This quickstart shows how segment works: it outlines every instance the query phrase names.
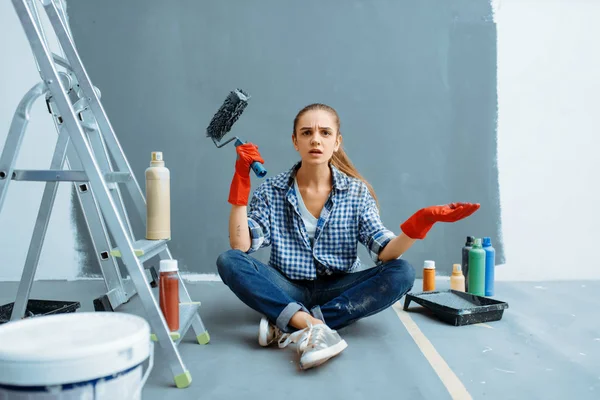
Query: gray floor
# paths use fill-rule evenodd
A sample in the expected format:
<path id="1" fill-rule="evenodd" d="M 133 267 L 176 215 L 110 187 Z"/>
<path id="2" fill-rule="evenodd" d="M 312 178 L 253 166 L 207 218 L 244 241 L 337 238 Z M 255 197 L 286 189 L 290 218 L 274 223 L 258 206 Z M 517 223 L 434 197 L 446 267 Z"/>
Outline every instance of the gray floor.
<path id="1" fill-rule="evenodd" d="M 392 308 L 339 331 L 350 345 L 342 354 L 321 367 L 306 372 L 297 368 L 298 355 L 294 349 L 260 348 L 256 341 L 259 315 L 246 307 L 219 282 L 202 282 L 187 285 L 194 300 L 202 301 L 201 315 L 211 334 L 211 344 L 204 346 L 195 344 L 191 338 L 180 345 L 181 354 L 193 377 L 192 386 L 182 390 L 174 388 L 169 370 L 162 365 L 158 353 L 153 371 L 144 391 L 144 399 L 229 399 L 241 397 L 252 399 L 276 398 L 303 399 L 309 397 L 313 399 L 447 399 L 451 398 L 441 381 Z M 497 298 L 508 302 L 510 306 L 501 321 L 480 325 L 454 327 L 441 323 L 422 307 L 412 303 L 409 314 L 463 384 L 474 399 L 600 399 L 600 313 L 596 310 L 600 303 L 600 282 L 568 282 L 504 283 L 497 283 Z M 78 281 L 74 282 L 35 282 L 31 298 L 77 300 L 82 303 L 81 311 L 93 311 L 92 299 L 103 293 L 102 281 Z M 0 304 L 14 301 L 17 283 L 0 283 Z M 122 311 L 143 314 L 139 302 L 134 298 Z"/>

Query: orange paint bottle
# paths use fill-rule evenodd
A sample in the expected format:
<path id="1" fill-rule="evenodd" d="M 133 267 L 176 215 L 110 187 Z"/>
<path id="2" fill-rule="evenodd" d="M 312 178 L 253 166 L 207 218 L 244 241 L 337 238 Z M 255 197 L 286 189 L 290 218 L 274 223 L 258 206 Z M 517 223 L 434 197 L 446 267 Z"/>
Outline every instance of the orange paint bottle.
<path id="1" fill-rule="evenodd" d="M 178 265 L 176 260 L 160 260 L 159 281 L 159 302 L 161 310 L 165 318 L 170 331 L 177 331 L 179 328 L 179 284 Z"/>
<path id="2" fill-rule="evenodd" d="M 450 278 L 450 286 L 452 290 L 455 290 L 465 292 L 465 278 L 463 275 L 462 271 L 461 264 L 453 264 L 453 269 L 452 274 Z"/>
<path id="3" fill-rule="evenodd" d="M 423 273 L 423 291 L 435 291 L 435 262 L 431 260 L 427 260 L 424 262 Z"/>

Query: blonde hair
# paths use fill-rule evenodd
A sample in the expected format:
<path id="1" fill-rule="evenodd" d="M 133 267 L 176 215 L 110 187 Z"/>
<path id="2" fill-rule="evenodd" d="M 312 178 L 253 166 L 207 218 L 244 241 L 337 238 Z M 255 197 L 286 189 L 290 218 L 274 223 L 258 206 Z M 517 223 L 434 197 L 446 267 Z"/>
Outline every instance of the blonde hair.
<path id="1" fill-rule="evenodd" d="M 364 182 L 375 201 L 378 208 L 379 206 L 377 198 L 373 188 L 365 178 L 358 172 L 345 152 L 341 142 L 338 150 L 333 153 L 330 163 L 345 174 L 351 177 L 356 178 Z M 336 134 L 341 136 L 339 115 L 335 109 L 327 105 L 319 103 L 315 103 L 308 105 L 299 111 L 294 120 L 293 133 L 296 136 L 296 130 L 299 118 L 307 112 L 315 110 L 321 110 L 326 111 L 333 115 L 338 129 Z"/>

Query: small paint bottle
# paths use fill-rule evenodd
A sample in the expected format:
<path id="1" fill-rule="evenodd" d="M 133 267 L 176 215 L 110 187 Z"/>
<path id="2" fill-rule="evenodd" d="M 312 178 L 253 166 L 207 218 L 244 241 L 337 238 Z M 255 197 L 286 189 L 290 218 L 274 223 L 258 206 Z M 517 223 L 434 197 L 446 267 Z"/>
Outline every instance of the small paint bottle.
<path id="1" fill-rule="evenodd" d="M 461 264 L 453 264 L 453 269 L 452 274 L 450 278 L 450 286 L 452 290 L 461 291 L 461 292 L 465 292 L 465 278 L 462 273 L 462 271 Z"/>
<path id="2" fill-rule="evenodd" d="M 435 291 L 435 273 L 436 275 L 435 266 L 435 262 L 431 260 L 424 261 L 423 274 L 423 291 Z"/>
<path id="3" fill-rule="evenodd" d="M 179 282 L 178 265 L 176 260 L 165 259 L 160 261 L 159 276 L 159 302 L 161 310 L 171 332 L 179 330 Z"/>
<path id="4" fill-rule="evenodd" d="M 469 252 L 472 247 L 475 238 L 472 236 L 467 236 L 465 245 L 462 248 L 462 272 L 465 279 L 465 291 L 468 291 L 468 276 L 469 266 L 468 262 L 469 258 Z"/>
<path id="5" fill-rule="evenodd" d="M 150 166 L 145 170 L 146 188 L 146 200 L 147 204 L 146 215 L 146 239 L 151 240 L 171 239 L 170 202 L 170 171 L 165 166 L 162 152 L 152 152 Z"/>
<path id="6" fill-rule="evenodd" d="M 475 295 L 481 296 L 485 296 L 485 252 L 482 247 L 482 238 L 476 238 L 472 247 L 469 252 L 469 259 L 468 292 Z"/>
<path id="7" fill-rule="evenodd" d="M 485 296 L 494 296 L 495 290 L 494 291 L 495 268 L 495 250 L 492 246 L 491 237 L 484 237 L 483 240 L 482 246 L 485 252 Z"/>

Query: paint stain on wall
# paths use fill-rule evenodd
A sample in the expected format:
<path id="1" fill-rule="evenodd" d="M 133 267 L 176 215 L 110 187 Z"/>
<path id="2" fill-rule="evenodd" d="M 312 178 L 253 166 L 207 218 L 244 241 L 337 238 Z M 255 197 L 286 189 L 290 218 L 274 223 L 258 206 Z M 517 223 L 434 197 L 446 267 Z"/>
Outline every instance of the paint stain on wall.
<path id="1" fill-rule="evenodd" d="M 96 277 L 101 276 L 101 271 L 99 263 L 94 251 L 93 243 L 84 216 L 83 211 L 77 196 L 76 189 L 72 186 L 71 197 L 73 207 L 71 215 L 73 223 L 76 229 L 77 233 L 75 236 L 76 253 L 80 256 L 81 263 L 79 277 Z"/>

